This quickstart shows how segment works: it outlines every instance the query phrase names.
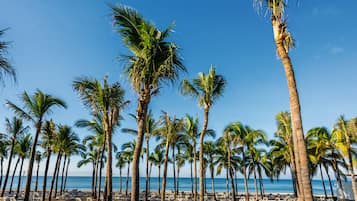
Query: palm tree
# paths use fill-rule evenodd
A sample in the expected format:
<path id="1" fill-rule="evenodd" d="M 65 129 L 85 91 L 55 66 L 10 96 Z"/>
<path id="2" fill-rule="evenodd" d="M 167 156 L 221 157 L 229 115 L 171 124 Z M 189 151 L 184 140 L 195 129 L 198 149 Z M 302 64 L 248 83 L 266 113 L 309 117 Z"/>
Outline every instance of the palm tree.
<path id="1" fill-rule="evenodd" d="M 203 73 L 199 73 L 197 78 L 193 79 L 191 82 L 187 80 L 183 80 L 181 84 L 181 91 L 183 95 L 189 95 L 193 97 L 198 99 L 199 105 L 204 108 L 204 121 L 200 136 L 200 147 L 199 151 L 200 169 L 200 200 L 203 201 L 204 199 L 204 192 L 203 185 L 204 187 L 203 155 L 203 146 L 204 136 L 206 133 L 208 122 L 209 113 L 210 109 L 217 99 L 218 98 L 223 95 L 223 92 L 226 85 L 226 82 L 222 75 L 217 75 L 214 67 L 211 67 L 207 75 Z"/>
<path id="2" fill-rule="evenodd" d="M 353 156 L 354 148 L 352 145 L 357 142 L 356 135 L 357 137 L 355 130 L 357 126 L 356 121 L 356 119 L 346 120 L 345 120 L 343 116 L 340 116 L 335 125 L 332 132 L 336 141 L 336 146 L 343 155 L 347 158 L 348 162 L 348 171 L 351 177 L 352 184 L 352 188 L 354 193 L 354 197 L 356 200 L 357 196 L 357 189 L 354 172 L 353 161 Z"/>
<path id="3" fill-rule="evenodd" d="M 127 197 L 128 193 L 128 189 L 129 175 L 130 163 L 131 163 L 133 158 L 133 154 L 135 150 L 136 145 L 136 141 L 135 140 L 130 142 L 125 143 L 122 145 L 123 157 L 124 157 L 127 164 L 127 168 L 126 185 L 126 189 L 125 194 Z"/>
<path id="4" fill-rule="evenodd" d="M 38 177 L 39 173 L 40 163 L 42 160 L 42 153 L 39 151 L 36 152 L 35 160 L 37 164 L 36 178 L 35 187 L 35 192 L 37 192 L 38 186 Z"/>
<path id="5" fill-rule="evenodd" d="M 0 134 L 0 187 L 2 183 L 3 171 L 3 165 L 4 159 L 6 159 L 8 155 L 9 142 L 8 141 L 6 135 Z"/>
<path id="6" fill-rule="evenodd" d="M 214 155 L 216 152 L 216 146 L 214 142 L 212 141 L 206 141 L 204 144 L 204 154 L 207 155 L 208 160 L 208 164 L 210 171 L 211 175 L 211 179 L 212 185 L 211 183 L 212 189 L 212 191 L 214 195 L 214 199 L 217 200 L 215 192 L 214 177 L 215 170 Z"/>
<path id="7" fill-rule="evenodd" d="M 107 158 L 108 158 L 106 166 L 106 187 L 104 195 L 104 200 L 112 200 L 112 154 L 113 150 L 112 145 L 112 135 L 119 124 L 120 111 L 129 103 L 124 100 L 124 89 L 116 82 L 111 85 L 107 83 L 107 78 L 104 78 L 103 84 L 102 86 L 98 80 L 87 78 L 78 78 L 73 83 L 73 87 L 75 91 L 77 91 L 84 104 L 89 108 L 94 115 L 100 115 L 102 119 L 101 120 L 104 128 L 105 134 L 107 151 L 108 155 Z"/>
<path id="8" fill-rule="evenodd" d="M 294 40 L 289 30 L 288 32 L 285 11 L 285 7 L 287 3 L 287 0 L 254 0 L 260 8 L 264 6 L 269 10 L 277 53 L 282 62 L 285 71 L 290 97 L 290 106 L 292 122 L 293 137 L 295 154 L 295 158 L 298 181 L 299 186 L 301 190 L 298 195 L 301 200 L 309 201 L 313 201 L 311 182 L 309 174 L 309 165 L 307 157 L 307 152 L 304 137 L 300 108 L 300 104 L 293 67 L 289 55 L 289 49 L 294 46 Z"/>
<path id="9" fill-rule="evenodd" d="M 42 129 L 42 137 L 41 146 L 44 150 L 45 148 L 46 163 L 44 172 L 42 192 L 42 201 L 45 201 L 47 182 L 47 178 L 50 160 L 52 154 L 53 148 L 56 142 L 56 127 L 53 121 L 51 120 L 45 122 Z"/>
<path id="10" fill-rule="evenodd" d="M 23 109 L 11 102 L 7 100 L 6 105 L 12 110 L 13 110 L 16 115 L 21 118 L 29 121 L 33 123 L 35 127 L 35 134 L 30 154 L 29 162 L 27 170 L 27 177 L 26 181 L 24 201 L 29 201 L 31 183 L 32 179 L 32 175 L 35 156 L 37 146 L 38 142 L 38 138 L 41 130 L 45 115 L 51 113 L 51 107 L 56 106 L 66 108 L 66 103 L 62 100 L 53 96 L 46 94 L 39 90 L 37 90 L 31 97 L 25 92 L 21 95 L 21 99 L 24 105 Z"/>
<path id="11" fill-rule="evenodd" d="M 122 193 L 122 170 L 124 167 L 126 163 L 123 153 L 124 152 L 117 152 L 116 157 L 117 161 L 116 166 L 119 170 L 119 192 Z"/>
<path id="12" fill-rule="evenodd" d="M 96 198 L 95 186 L 96 180 L 95 182 L 96 176 L 96 165 L 98 161 L 97 161 L 99 153 L 97 150 L 94 150 L 90 148 L 91 149 L 86 152 L 82 153 L 81 154 L 82 159 L 79 162 L 78 160 L 77 167 L 79 168 L 83 166 L 84 165 L 91 164 L 92 166 L 92 196 L 95 200 Z"/>
<path id="13" fill-rule="evenodd" d="M 16 151 L 18 155 L 21 160 L 20 168 L 19 173 L 17 190 L 15 198 L 16 196 L 16 199 L 20 191 L 21 178 L 22 174 L 23 164 L 24 160 L 28 157 L 30 149 L 32 142 L 32 136 L 31 134 L 27 134 L 23 136 L 18 140 L 16 145 L 15 146 Z"/>
<path id="14" fill-rule="evenodd" d="M 10 141 L 10 150 L 8 163 L 3 186 L 1 196 L 4 196 L 5 191 L 9 175 L 10 171 L 10 168 L 12 163 L 12 159 L 14 154 L 14 150 L 15 144 L 17 137 L 23 134 L 28 131 L 29 127 L 28 126 L 24 126 L 23 123 L 22 119 L 16 118 L 18 117 L 13 117 L 12 120 L 6 118 L 5 122 L 6 120 L 5 126 L 8 133 L 9 137 L 11 136 Z"/>
<path id="15" fill-rule="evenodd" d="M 134 153 L 132 167 L 132 191 L 131 200 L 135 201 L 139 200 L 139 158 L 142 146 L 145 130 L 145 125 L 148 108 L 151 101 L 151 97 L 159 93 L 159 89 L 168 82 L 174 82 L 178 77 L 180 71 L 186 71 L 177 50 L 177 46 L 172 42 L 167 40 L 173 29 L 173 25 L 170 25 L 166 30 L 161 31 L 153 24 L 145 19 L 134 9 L 124 6 L 112 6 L 114 25 L 122 37 L 125 45 L 133 54 L 129 56 L 125 56 L 128 62 L 125 71 L 131 81 L 132 86 L 138 95 L 137 117 L 138 121 L 138 127 L 137 146 Z"/>
<path id="16" fill-rule="evenodd" d="M 158 192 L 160 195 L 160 188 L 161 180 L 160 182 L 161 176 L 161 166 L 164 162 L 165 158 L 163 148 L 162 150 L 160 146 L 157 146 L 154 150 L 153 154 L 152 152 L 152 157 L 150 157 L 151 159 L 151 163 L 158 167 Z"/>
<path id="17" fill-rule="evenodd" d="M 2 82 L 5 76 L 10 76 L 15 82 L 16 80 L 16 74 L 15 70 L 12 65 L 11 66 L 9 59 L 5 56 L 7 55 L 7 51 L 9 44 L 9 42 L 0 41 L 0 79 Z M 5 32 L 8 29 L 4 29 L 0 30 L 0 37 L 2 37 Z"/>

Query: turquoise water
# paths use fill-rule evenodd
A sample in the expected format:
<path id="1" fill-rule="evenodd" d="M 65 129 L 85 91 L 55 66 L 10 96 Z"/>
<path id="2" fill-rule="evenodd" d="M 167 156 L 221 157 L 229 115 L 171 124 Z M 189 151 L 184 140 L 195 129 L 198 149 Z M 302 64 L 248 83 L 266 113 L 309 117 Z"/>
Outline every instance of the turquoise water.
<path id="1" fill-rule="evenodd" d="M 291 180 L 285 179 L 281 179 L 277 181 L 274 180 L 273 182 L 269 179 L 264 179 L 263 181 L 265 192 L 284 192 L 288 193 L 293 191 Z M 80 189 L 91 190 L 91 177 L 83 176 L 69 176 L 67 180 L 67 189 Z M 179 187 L 180 191 L 191 191 L 191 178 L 179 178 Z M 223 178 L 215 178 L 215 191 L 226 191 L 226 180 Z M 323 194 L 323 188 L 321 180 L 312 180 L 313 192 L 316 194 Z M 157 191 L 158 187 L 158 178 L 153 176 L 150 180 L 150 189 L 153 191 Z M 113 177 L 113 190 L 118 191 L 119 189 L 120 180 L 119 177 Z M 238 192 L 244 192 L 244 186 L 243 179 L 238 179 Z M 167 178 L 167 190 L 173 190 L 173 178 Z M 254 184 L 253 180 L 248 180 L 249 192 L 255 192 Z M 144 191 L 145 185 L 145 178 L 141 176 L 140 181 L 140 189 Z M 207 190 L 211 192 L 211 179 L 207 178 Z M 39 184 L 38 188 L 42 190 L 43 177 L 39 177 Z M 18 181 L 17 182 L 18 177 L 15 177 L 14 180 L 13 189 L 16 190 Z M 126 177 L 122 177 L 122 187 L 125 191 Z M 326 184 L 327 192 L 329 195 L 330 191 L 328 180 L 324 183 Z M 47 183 L 48 189 L 50 186 L 52 177 L 48 177 Z M 26 177 L 22 177 L 21 187 L 25 184 Z M 32 182 L 33 182 L 32 187 L 35 188 L 35 177 Z M 131 185 L 131 181 L 129 177 L 129 190 Z M 9 178 L 8 185 L 10 185 L 11 178 Z M 333 181 L 333 187 L 335 190 L 335 184 Z M 104 178 L 103 176 L 102 185 L 104 182 Z M 59 181 L 61 182 L 61 177 L 59 177 Z"/>

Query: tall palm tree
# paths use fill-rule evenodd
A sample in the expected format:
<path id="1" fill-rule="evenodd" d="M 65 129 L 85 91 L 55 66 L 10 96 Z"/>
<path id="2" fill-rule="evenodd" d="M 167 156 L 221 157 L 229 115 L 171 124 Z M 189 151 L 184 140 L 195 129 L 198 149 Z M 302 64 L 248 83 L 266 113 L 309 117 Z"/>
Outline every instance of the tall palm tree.
<path id="1" fill-rule="evenodd" d="M 159 93 L 159 89 L 168 82 L 174 82 L 178 77 L 180 71 L 186 71 L 177 50 L 177 46 L 172 42 L 168 40 L 168 38 L 173 29 L 173 24 L 161 32 L 154 24 L 144 19 L 135 9 L 124 6 L 112 6 L 114 25 L 117 30 L 120 34 L 126 47 L 131 51 L 132 55 L 126 56 L 128 63 L 125 69 L 134 89 L 138 95 L 137 117 L 138 121 L 138 127 L 137 146 L 134 153 L 132 167 L 132 191 L 131 200 L 135 201 L 139 200 L 139 158 L 142 146 L 145 130 L 145 125 L 148 108 L 151 101 L 151 97 Z"/>
<path id="2" fill-rule="evenodd" d="M 191 82 L 187 80 L 183 80 L 181 84 L 181 91 L 183 95 L 188 95 L 198 99 L 199 104 L 204 110 L 204 118 L 203 125 L 200 136 L 200 147 L 199 151 L 200 169 L 200 200 L 203 201 L 204 199 L 204 192 L 203 185 L 204 187 L 203 155 L 203 146 L 204 136 L 206 132 L 208 124 L 209 113 L 210 109 L 215 102 L 219 97 L 223 95 L 223 92 L 226 85 L 226 80 L 221 75 L 217 75 L 214 67 L 211 67 L 208 74 L 199 73 L 197 78 L 193 79 Z"/>
<path id="3" fill-rule="evenodd" d="M 11 64 L 9 60 L 6 56 L 7 56 L 7 51 L 9 44 L 9 42 L 1 41 L 0 39 L 0 81 L 3 82 L 5 76 L 10 76 L 15 82 L 16 80 L 16 74 L 15 70 Z M 3 29 L 1 30 L 0 31 L 0 37 L 2 37 L 7 29 Z"/>
<path id="4" fill-rule="evenodd" d="M 38 186 L 38 178 L 40 166 L 40 162 L 42 161 L 43 156 L 41 152 L 39 151 L 36 152 L 35 160 L 37 164 L 36 176 L 35 187 L 35 192 L 37 192 Z"/>
<path id="5" fill-rule="evenodd" d="M 66 103 L 62 100 L 51 95 L 44 93 L 38 89 L 31 97 L 26 91 L 21 96 L 21 100 L 24 105 L 23 109 L 10 101 L 6 101 L 7 106 L 19 117 L 23 119 L 27 120 L 33 123 L 35 128 L 35 133 L 31 149 L 28 167 L 27 170 L 27 177 L 26 181 L 24 201 L 29 201 L 30 194 L 30 190 L 32 178 L 33 168 L 36 150 L 38 142 L 38 138 L 42 127 L 42 124 L 45 119 L 45 115 L 51 113 L 51 109 L 55 106 L 67 108 Z"/>
<path id="6" fill-rule="evenodd" d="M 24 126 L 23 123 L 22 119 L 16 118 L 18 117 L 13 117 L 12 120 L 6 118 L 6 122 L 5 125 L 8 135 L 10 138 L 10 150 L 7 168 L 4 180 L 1 196 L 4 196 L 5 191 L 9 175 L 10 171 L 10 168 L 12 163 L 12 159 L 14 154 L 14 150 L 15 144 L 17 137 L 23 134 L 28 131 L 29 127 L 28 126 Z"/>
<path id="7" fill-rule="evenodd" d="M 108 158 L 106 166 L 106 187 L 104 197 L 105 200 L 112 200 L 112 154 L 113 150 L 112 145 L 112 135 L 119 123 L 120 112 L 128 102 L 124 100 L 124 90 L 117 81 L 111 85 L 107 82 L 107 78 L 104 78 L 103 85 L 97 80 L 88 78 L 80 78 L 73 81 L 73 86 L 74 90 L 78 93 L 84 104 L 86 106 L 91 109 L 91 112 L 95 115 L 100 115 L 102 119 L 101 120 L 104 128 L 106 141 L 107 152 Z"/>
<path id="8" fill-rule="evenodd" d="M 348 171 L 351 177 L 352 184 L 352 188 L 354 193 L 354 197 L 356 200 L 357 196 L 357 189 L 354 172 L 353 161 L 354 160 L 353 155 L 353 151 L 354 147 L 352 145 L 356 143 L 357 142 L 356 133 L 357 133 L 355 129 L 357 128 L 356 119 L 347 120 L 342 116 L 340 116 L 337 121 L 334 127 L 332 132 L 336 141 L 336 146 L 348 161 Z"/>
<path id="9" fill-rule="evenodd" d="M 285 71 L 290 97 L 290 105 L 292 124 L 294 147 L 296 167 L 299 186 L 301 190 L 298 195 L 300 200 L 313 201 L 311 182 L 309 174 L 309 166 L 306 147 L 304 139 L 304 135 L 302 121 L 300 108 L 300 104 L 293 67 L 289 54 L 289 49 L 294 46 L 294 40 L 290 32 L 288 31 L 287 26 L 285 8 L 288 0 L 254 0 L 260 8 L 264 7 L 268 9 L 270 16 L 277 53 L 282 62 Z"/>
<path id="10" fill-rule="evenodd" d="M 43 181 L 42 192 L 46 192 L 47 182 L 47 178 L 50 161 L 51 156 L 53 151 L 53 148 L 56 142 L 56 127 L 53 121 L 51 120 L 45 122 L 42 129 L 42 137 L 41 146 L 45 151 L 46 160 L 44 174 Z M 42 193 L 42 201 L 46 201 L 45 200 L 46 193 Z"/>
<path id="11" fill-rule="evenodd" d="M 32 142 L 32 135 L 30 134 L 25 134 L 25 135 L 19 138 L 15 147 L 16 151 L 18 155 L 21 160 L 20 168 L 19 173 L 17 189 L 16 193 L 16 197 L 17 197 L 20 191 L 20 187 L 22 174 L 23 164 L 24 160 L 29 156 L 29 154 Z"/>

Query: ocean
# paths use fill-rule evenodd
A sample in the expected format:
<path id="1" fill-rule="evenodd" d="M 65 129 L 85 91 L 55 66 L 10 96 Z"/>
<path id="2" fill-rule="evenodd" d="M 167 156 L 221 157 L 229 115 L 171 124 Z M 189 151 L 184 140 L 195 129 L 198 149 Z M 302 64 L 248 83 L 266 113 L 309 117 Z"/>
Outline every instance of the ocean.
<path id="1" fill-rule="evenodd" d="M 287 179 L 283 179 L 271 181 L 270 179 L 263 179 L 264 189 L 266 193 L 292 193 L 293 189 L 291 180 Z M 67 185 L 66 189 L 75 189 L 90 190 L 92 178 L 88 176 L 68 176 L 67 181 Z M 191 178 L 179 178 L 179 191 L 191 191 Z M 214 178 L 216 192 L 226 192 L 226 182 L 225 178 Z M 324 194 L 322 180 L 312 180 L 313 194 Z M 158 178 L 153 176 L 150 180 L 150 187 L 151 191 L 157 191 L 158 187 Z M 113 190 L 118 192 L 120 184 L 120 177 L 113 177 Z M 167 190 L 173 190 L 174 185 L 173 178 L 167 178 Z M 238 192 L 244 192 L 244 186 L 243 179 L 238 179 Z M 254 181 L 251 179 L 248 181 L 249 191 L 253 193 L 255 192 Z M 143 190 L 145 189 L 145 177 L 140 177 L 140 189 Z M 211 179 L 207 178 L 206 185 L 207 191 L 211 191 Z M 38 187 L 41 191 L 43 184 L 43 177 L 39 176 Z M 122 188 L 125 192 L 126 184 L 126 177 L 122 177 Z M 18 182 L 18 177 L 14 178 L 13 190 L 16 190 Z M 328 181 L 325 181 L 327 193 L 330 194 L 330 190 Z M 48 177 L 47 182 L 48 190 L 51 184 L 52 177 Z M 22 177 L 21 182 L 21 186 L 23 187 L 26 181 L 26 177 Z M 32 181 L 32 188 L 36 187 L 35 186 L 35 176 Z M 131 185 L 131 181 L 129 176 L 128 188 L 130 189 Z M 332 186 L 335 192 L 336 190 L 335 182 L 334 180 Z M 8 181 L 8 188 L 11 181 L 11 176 Z M 61 177 L 59 177 L 59 188 L 61 184 Z M 105 180 L 103 176 L 102 183 L 103 184 Z M 199 178 L 198 180 L 198 186 L 199 184 Z M 259 182 L 258 184 L 257 184 L 259 189 Z"/>

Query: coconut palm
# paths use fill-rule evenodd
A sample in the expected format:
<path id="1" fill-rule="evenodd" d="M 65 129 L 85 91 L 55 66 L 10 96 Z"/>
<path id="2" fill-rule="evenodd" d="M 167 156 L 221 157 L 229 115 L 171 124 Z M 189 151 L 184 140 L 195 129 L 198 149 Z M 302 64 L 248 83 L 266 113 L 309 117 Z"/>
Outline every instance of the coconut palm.
<path id="1" fill-rule="evenodd" d="M 217 75 L 214 67 L 211 67 L 208 74 L 199 73 L 197 78 L 196 78 L 191 81 L 183 80 L 181 84 L 181 91 L 183 95 L 188 95 L 198 99 L 199 105 L 204 108 L 204 118 L 203 125 L 200 136 L 200 147 L 199 151 L 200 169 L 200 200 L 203 201 L 204 199 L 204 192 L 203 185 L 204 187 L 203 155 L 203 146 L 204 136 L 206 132 L 208 124 L 209 111 L 212 106 L 221 95 L 222 97 L 226 82 L 222 75 Z"/>
<path id="2" fill-rule="evenodd" d="M 45 122 L 42 129 L 42 137 L 41 146 L 45 151 L 46 160 L 44 173 L 43 182 L 42 192 L 46 192 L 47 182 L 47 178 L 50 160 L 52 154 L 53 148 L 56 142 L 56 135 L 57 135 L 56 131 L 56 127 L 53 121 L 51 120 Z M 43 193 L 42 196 L 42 201 L 46 200 L 45 199 L 46 193 Z"/>
<path id="3" fill-rule="evenodd" d="M 295 159 L 297 170 L 298 183 L 301 190 L 298 195 L 301 200 L 309 201 L 313 201 L 311 182 L 309 174 L 309 165 L 307 157 L 307 152 L 304 137 L 300 108 L 300 104 L 293 67 L 289 54 L 289 49 L 294 46 L 294 40 L 291 33 L 288 31 L 286 18 L 285 7 L 287 3 L 287 0 L 253 0 L 259 8 L 265 7 L 268 11 L 272 25 L 277 54 L 281 60 L 285 71 L 290 97 L 290 106 L 292 122 L 293 136 L 294 145 Z"/>
<path id="4" fill-rule="evenodd" d="M 106 166 L 106 187 L 104 195 L 104 200 L 112 200 L 112 154 L 113 150 L 112 145 L 112 135 L 119 123 L 120 112 L 128 102 L 124 100 L 124 89 L 117 82 L 110 85 L 107 81 L 107 76 L 103 81 L 103 86 L 98 80 L 87 78 L 80 78 L 76 79 L 73 83 L 73 87 L 75 91 L 77 91 L 85 106 L 91 109 L 92 114 L 96 115 L 100 115 L 102 124 L 104 128 L 106 141 L 107 152 L 108 158 Z"/>
<path id="5" fill-rule="evenodd" d="M 152 154 L 151 160 L 150 160 L 152 164 L 153 164 L 158 167 L 158 192 L 160 195 L 161 191 L 160 193 L 161 175 L 161 165 L 164 164 L 165 157 L 164 156 L 164 150 L 159 146 L 157 146 Z"/>
<path id="6" fill-rule="evenodd" d="M 29 127 L 28 126 L 24 126 L 23 123 L 22 119 L 16 118 L 18 117 L 13 117 L 11 120 L 7 118 L 4 120 L 6 121 L 5 126 L 9 137 L 7 138 L 10 138 L 10 150 L 7 168 L 4 180 L 1 196 L 4 196 L 5 191 L 9 175 L 13 157 L 15 144 L 17 137 L 23 134 L 28 131 Z"/>
<path id="7" fill-rule="evenodd" d="M 133 158 L 133 154 L 135 150 L 136 144 L 136 140 L 129 142 L 123 144 L 122 146 L 122 150 L 123 156 L 127 164 L 127 168 L 126 185 L 126 189 L 125 194 L 127 197 L 128 193 L 128 189 L 129 175 L 130 163 L 131 163 Z"/>
<path id="8" fill-rule="evenodd" d="M 207 156 L 208 160 L 208 164 L 211 175 L 211 179 L 212 185 L 211 183 L 212 188 L 213 196 L 214 194 L 214 199 L 217 200 L 215 192 L 214 177 L 215 170 L 214 155 L 216 151 L 216 146 L 214 142 L 212 141 L 206 141 L 204 144 L 204 154 Z"/>
<path id="9" fill-rule="evenodd" d="M 46 113 L 47 114 L 51 113 L 51 109 L 55 106 L 66 108 L 66 103 L 60 99 L 44 93 L 38 89 L 31 97 L 26 91 L 21 96 L 21 100 L 24 105 L 23 109 L 15 104 L 8 100 L 6 102 L 7 106 L 19 117 L 23 119 L 27 120 L 34 124 L 35 129 L 35 133 L 31 149 L 28 167 L 27 170 L 27 176 L 25 188 L 25 192 L 24 201 L 29 201 L 31 183 L 32 179 L 32 175 L 35 156 L 39 136 Z"/>
<path id="10" fill-rule="evenodd" d="M 2 183 L 3 171 L 3 165 L 4 159 L 6 159 L 8 155 L 9 141 L 8 143 L 7 136 L 3 134 L 0 134 L 0 187 Z"/>
<path id="11" fill-rule="evenodd" d="M 119 192 L 122 193 L 122 170 L 124 167 L 126 163 L 123 153 L 124 152 L 117 152 L 116 157 L 117 161 L 116 166 L 119 170 Z"/>
<path id="12" fill-rule="evenodd" d="M 38 186 L 38 177 L 39 173 L 40 163 L 42 160 L 43 156 L 41 152 L 39 151 L 36 152 L 35 160 L 37 164 L 36 176 L 35 187 L 35 192 L 37 192 Z"/>
<path id="13" fill-rule="evenodd" d="M 9 60 L 6 56 L 7 56 L 7 51 L 9 44 L 9 42 L 0 41 L 0 81 L 3 82 L 5 77 L 6 76 L 10 76 L 15 82 L 16 80 L 16 74 L 15 70 L 11 64 Z M 2 37 L 7 29 L 3 29 L 1 30 L 0 31 L 0 37 Z"/>
<path id="14" fill-rule="evenodd" d="M 125 45 L 133 54 L 124 57 L 128 62 L 125 70 L 132 84 L 133 89 L 137 92 L 138 96 L 137 116 L 138 122 L 138 127 L 137 146 L 134 153 L 132 167 L 132 191 L 131 200 L 135 201 L 139 200 L 139 158 L 142 146 L 145 130 L 145 125 L 148 108 L 151 101 L 151 97 L 159 93 L 159 89 L 168 82 L 174 82 L 178 77 L 180 71 L 186 71 L 177 50 L 177 46 L 172 42 L 168 40 L 168 38 L 173 29 L 173 24 L 161 32 L 154 24 L 144 19 L 135 9 L 123 6 L 112 6 L 114 25 L 122 37 Z"/>
<path id="15" fill-rule="evenodd" d="M 20 168 L 19 173 L 17 189 L 16 194 L 16 199 L 20 191 L 21 178 L 22 174 L 23 164 L 24 161 L 29 155 L 30 150 L 32 142 L 32 135 L 30 134 L 26 134 L 24 135 L 18 139 L 16 146 L 15 144 L 15 149 L 18 155 L 18 156 L 21 160 Z"/>
<path id="16" fill-rule="evenodd" d="M 88 152 L 81 153 L 81 157 L 82 159 L 78 161 L 77 166 L 79 168 L 85 165 L 91 164 L 92 166 L 92 181 L 91 185 L 92 195 L 93 198 L 96 199 L 95 185 L 96 181 L 95 182 L 96 176 L 96 167 L 98 162 L 97 160 L 100 154 L 99 153 L 97 150 L 90 149 L 86 151 Z"/>

